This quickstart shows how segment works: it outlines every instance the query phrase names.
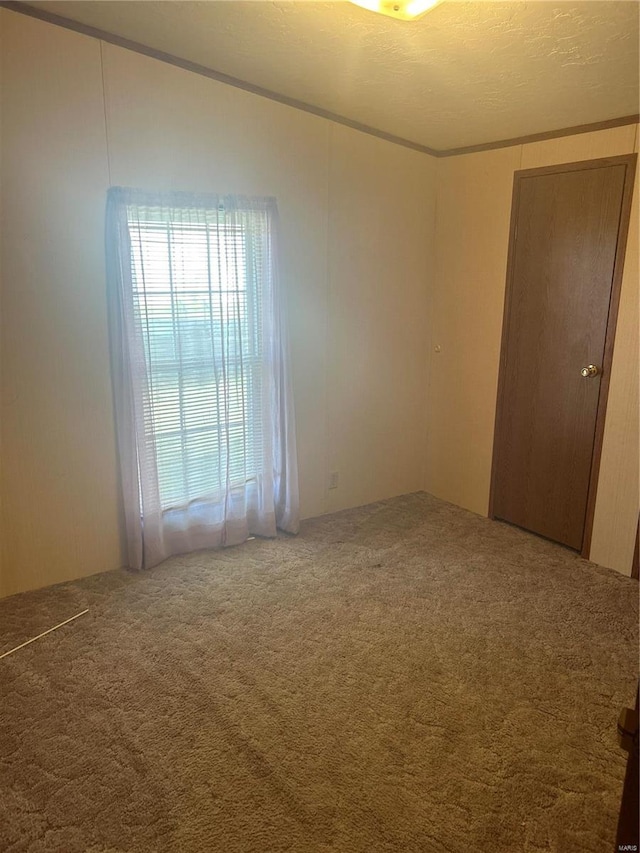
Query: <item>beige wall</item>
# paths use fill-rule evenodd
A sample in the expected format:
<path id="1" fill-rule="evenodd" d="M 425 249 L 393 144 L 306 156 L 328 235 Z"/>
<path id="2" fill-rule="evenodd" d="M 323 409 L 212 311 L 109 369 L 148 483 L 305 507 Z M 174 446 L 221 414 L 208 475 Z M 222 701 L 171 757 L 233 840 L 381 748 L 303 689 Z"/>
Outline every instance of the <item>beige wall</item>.
<path id="1" fill-rule="evenodd" d="M 107 175 L 99 44 L 2 10 L 2 205 L 0 225 L 3 265 L 1 317 L 2 422 L 2 595 L 111 568 L 120 564 L 116 487 L 116 474 L 106 327 L 104 322 L 103 209 Z"/>
<path id="2" fill-rule="evenodd" d="M 497 150 L 443 159 L 438 162 L 434 285 L 429 291 L 433 347 L 440 346 L 441 352 L 431 354 L 430 365 L 425 490 L 486 516 L 488 508 L 492 449 L 513 175 L 514 170 L 634 152 L 637 127 L 625 127 Z M 638 510 L 638 265 L 637 223 L 638 195 L 636 191 L 621 300 L 592 543 L 592 560 L 629 574 Z"/>
<path id="3" fill-rule="evenodd" d="M 431 158 L 116 47 L 0 9 L 5 48 L 2 59 L 2 247 L 4 258 L 2 303 L 3 555 L 0 595 L 118 567 L 121 563 L 116 472 L 104 293 L 103 210 L 108 184 L 277 196 L 280 209 L 283 277 L 289 301 L 302 505 L 304 517 L 421 488 L 425 404 L 426 350 L 421 324 L 426 310 L 426 248 L 432 231 L 436 166 Z M 329 470 L 339 470 L 341 486 L 333 492 L 327 489 Z"/>
<path id="4" fill-rule="evenodd" d="M 433 158 L 406 150 L 401 157 L 374 137 L 365 137 L 343 126 L 332 126 L 329 221 L 329 270 L 328 389 L 329 433 L 332 437 L 329 450 L 329 470 L 340 472 L 340 487 L 329 492 L 328 510 L 332 511 L 423 488 L 423 454 L 425 429 L 425 393 L 428 348 L 425 323 L 435 205 L 435 171 Z M 411 192 L 405 191 L 426 162 L 430 181 Z M 392 160 L 382 170 L 379 166 L 386 151 Z"/>
<path id="5" fill-rule="evenodd" d="M 506 253 L 509 225 L 513 172 L 520 167 L 520 150 L 510 148 L 442 159 L 438 164 L 434 286 L 429 292 L 432 335 L 429 383 L 425 489 L 435 495 L 483 515 L 487 513 L 497 381 L 497 365 L 499 361 L 506 268 Z"/>

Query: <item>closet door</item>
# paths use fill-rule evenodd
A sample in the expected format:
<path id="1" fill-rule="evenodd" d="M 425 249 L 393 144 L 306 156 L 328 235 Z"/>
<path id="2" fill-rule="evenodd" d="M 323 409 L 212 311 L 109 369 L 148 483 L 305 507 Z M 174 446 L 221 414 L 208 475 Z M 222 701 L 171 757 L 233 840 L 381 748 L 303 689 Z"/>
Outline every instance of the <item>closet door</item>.
<path id="1" fill-rule="evenodd" d="M 629 207 L 635 160 L 634 156 L 608 159 L 516 173 L 493 465 L 491 514 L 580 551 L 583 546 L 596 455 L 598 420 L 603 419 L 608 385 L 606 348 L 611 350 L 617 300 L 613 280 L 620 280 L 620 250 L 625 242 Z"/>

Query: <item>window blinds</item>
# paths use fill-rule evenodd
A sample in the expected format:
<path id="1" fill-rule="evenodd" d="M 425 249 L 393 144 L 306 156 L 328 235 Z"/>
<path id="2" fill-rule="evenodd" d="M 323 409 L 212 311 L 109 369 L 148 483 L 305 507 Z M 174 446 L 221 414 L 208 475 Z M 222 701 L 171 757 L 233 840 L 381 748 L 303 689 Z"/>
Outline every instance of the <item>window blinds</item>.
<path id="1" fill-rule="evenodd" d="M 155 446 L 161 506 L 166 509 L 225 492 L 226 488 L 241 485 L 261 472 L 261 300 L 259 268 L 262 264 L 262 241 L 253 239 L 258 222 L 248 222 L 246 214 L 233 223 L 225 223 L 223 211 L 159 209 L 128 205 L 127 214 L 131 245 L 132 291 L 136 321 L 142 331 L 148 387 L 145 403 L 145 426 L 147 441 Z"/>

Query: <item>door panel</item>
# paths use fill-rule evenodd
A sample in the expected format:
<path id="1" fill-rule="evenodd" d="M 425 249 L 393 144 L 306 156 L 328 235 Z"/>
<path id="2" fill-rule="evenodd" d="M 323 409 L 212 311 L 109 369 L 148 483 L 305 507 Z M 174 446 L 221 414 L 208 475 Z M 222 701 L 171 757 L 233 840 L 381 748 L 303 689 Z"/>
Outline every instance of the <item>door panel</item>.
<path id="1" fill-rule="evenodd" d="M 508 302 L 505 313 L 500 399 L 498 411 L 493 482 L 493 515 L 576 549 L 582 547 L 594 442 L 601 374 L 584 379 L 580 369 L 591 364 L 602 367 L 626 172 L 625 164 L 610 165 L 520 177 L 514 212 L 516 227 L 512 252 Z"/>

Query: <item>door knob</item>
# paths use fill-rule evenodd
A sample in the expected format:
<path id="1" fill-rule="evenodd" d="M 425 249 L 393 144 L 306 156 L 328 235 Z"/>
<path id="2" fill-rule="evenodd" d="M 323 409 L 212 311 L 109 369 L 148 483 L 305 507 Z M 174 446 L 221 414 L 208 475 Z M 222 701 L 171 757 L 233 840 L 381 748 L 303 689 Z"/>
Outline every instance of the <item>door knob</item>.
<path id="1" fill-rule="evenodd" d="M 585 378 L 596 377 L 600 372 L 599 368 L 595 364 L 591 364 L 581 369 L 581 376 Z"/>

